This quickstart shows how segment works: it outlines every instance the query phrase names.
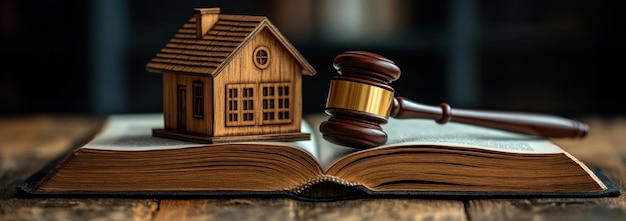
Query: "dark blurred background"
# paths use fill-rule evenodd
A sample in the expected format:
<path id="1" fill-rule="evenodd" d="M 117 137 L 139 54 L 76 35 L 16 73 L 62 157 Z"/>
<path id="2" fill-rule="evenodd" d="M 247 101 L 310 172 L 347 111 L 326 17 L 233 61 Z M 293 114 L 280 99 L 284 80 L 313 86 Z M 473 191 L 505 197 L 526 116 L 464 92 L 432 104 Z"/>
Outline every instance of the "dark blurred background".
<path id="1" fill-rule="evenodd" d="M 539 1 L 519 0 L 504 1 L 344 0 L 276 0 L 266 1 L 246 0 L 214 1 L 184 0 L 64 0 L 0 0 L 0 115 L 44 113 L 97 114 L 162 112 L 161 75 L 145 72 L 145 65 L 192 15 L 194 7 L 220 7 L 223 14 L 266 15 L 318 71 L 316 76 L 304 78 L 304 112 L 322 114 L 330 78 L 337 74 L 332 67 L 333 57 L 346 50 L 361 50 L 374 52 L 392 59 L 402 70 L 402 77 L 391 85 L 396 88 L 396 93 L 422 103 L 436 105 L 444 101 L 457 108 L 529 111 L 573 117 L 590 114 L 608 116 L 626 113 L 626 104 L 622 103 L 625 85 L 622 81 L 624 54 L 624 8 L 620 1 Z"/>

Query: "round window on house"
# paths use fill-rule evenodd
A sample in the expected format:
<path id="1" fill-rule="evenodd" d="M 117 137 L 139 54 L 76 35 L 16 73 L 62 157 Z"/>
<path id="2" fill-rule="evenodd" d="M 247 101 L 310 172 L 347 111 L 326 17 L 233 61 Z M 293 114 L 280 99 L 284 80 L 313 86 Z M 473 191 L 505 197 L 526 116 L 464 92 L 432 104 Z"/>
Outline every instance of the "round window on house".
<path id="1" fill-rule="evenodd" d="M 269 64 L 270 55 L 269 50 L 267 47 L 263 46 L 260 46 L 254 50 L 253 59 L 254 63 L 258 68 L 263 69 L 267 68 Z"/>

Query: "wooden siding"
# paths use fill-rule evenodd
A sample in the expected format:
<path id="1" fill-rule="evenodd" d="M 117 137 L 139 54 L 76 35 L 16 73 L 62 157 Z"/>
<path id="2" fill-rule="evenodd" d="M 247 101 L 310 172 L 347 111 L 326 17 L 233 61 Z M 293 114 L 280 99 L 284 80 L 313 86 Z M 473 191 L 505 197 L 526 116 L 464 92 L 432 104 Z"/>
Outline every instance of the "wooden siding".
<path id="1" fill-rule="evenodd" d="M 277 40 L 266 30 L 263 30 L 246 44 L 242 49 L 214 80 L 215 85 L 219 85 L 214 88 L 215 94 L 214 136 L 228 136 L 299 132 L 300 130 L 302 115 L 301 87 L 302 67 L 284 47 L 281 43 Z M 291 118 L 292 122 L 288 124 L 259 125 L 261 121 L 262 106 L 260 96 L 260 88 L 256 88 L 254 105 L 255 113 L 255 126 L 235 126 L 227 127 L 225 114 L 226 106 L 225 102 L 226 98 L 226 85 L 235 83 L 239 84 L 280 83 L 290 83 L 292 106 Z M 264 46 L 268 48 L 270 52 L 270 63 L 268 67 L 264 69 L 260 69 L 256 67 L 253 61 L 253 54 L 255 49 L 260 46 Z"/>
<path id="2" fill-rule="evenodd" d="M 212 126 L 214 113 L 213 108 L 213 79 L 210 77 L 195 75 L 189 75 L 174 73 L 166 73 L 163 73 L 163 108 L 165 128 L 171 130 L 178 130 L 177 125 L 178 125 L 177 90 L 178 85 L 184 85 L 187 87 L 185 97 L 186 110 L 185 117 L 186 121 L 185 123 L 187 132 L 195 133 L 209 136 L 213 136 Z M 204 118 L 202 119 L 193 118 L 193 103 L 192 90 L 194 81 L 199 81 L 203 82 L 204 112 Z"/>

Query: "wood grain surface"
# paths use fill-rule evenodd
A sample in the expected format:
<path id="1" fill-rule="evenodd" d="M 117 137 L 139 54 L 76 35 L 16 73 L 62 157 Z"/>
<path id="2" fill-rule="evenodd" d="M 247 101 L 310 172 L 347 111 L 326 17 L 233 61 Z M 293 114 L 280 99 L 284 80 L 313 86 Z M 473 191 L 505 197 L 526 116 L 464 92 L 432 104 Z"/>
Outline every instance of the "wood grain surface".
<path id="1" fill-rule="evenodd" d="M 16 190 L 17 185 L 56 157 L 87 138 L 101 124 L 101 118 L 81 116 L 35 115 L 14 117 L 0 117 L 0 220 L 626 220 L 626 196 L 603 198 L 551 198 L 463 200 L 428 199 L 360 199 L 329 202 L 310 202 L 281 198 L 259 199 L 252 198 L 212 199 L 135 199 L 113 198 L 29 198 L 19 195 Z M 612 180 L 624 190 L 626 183 L 626 118 L 615 117 L 607 119 L 591 117 L 580 120 L 590 125 L 589 135 L 583 139 L 554 139 L 565 149 L 590 166 L 599 168 Z"/>

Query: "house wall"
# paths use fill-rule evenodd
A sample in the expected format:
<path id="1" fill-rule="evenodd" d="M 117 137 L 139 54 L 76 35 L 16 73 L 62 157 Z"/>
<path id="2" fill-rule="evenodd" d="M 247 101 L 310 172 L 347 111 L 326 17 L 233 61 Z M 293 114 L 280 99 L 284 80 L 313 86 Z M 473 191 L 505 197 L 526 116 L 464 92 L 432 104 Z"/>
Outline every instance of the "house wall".
<path id="1" fill-rule="evenodd" d="M 301 123 L 302 113 L 302 90 L 301 80 L 302 78 L 302 67 L 276 39 L 266 30 L 262 30 L 241 49 L 220 73 L 214 79 L 215 83 L 214 118 L 214 136 L 229 136 L 263 134 L 295 132 L 299 132 Z M 277 124 L 261 125 L 262 121 L 262 113 L 261 90 L 257 88 L 254 92 L 254 125 L 244 126 L 226 126 L 227 117 L 225 113 L 227 108 L 226 99 L 226 88 L 228 84 L 239 83 L 248 83 L 252 84 L 267 83 L 283 83 L 288 81 L 290 89 L 291 122 L 283 124 Z M 255 66 L 253 59 L 254 50 L 260 46 L 268 47 L 270 54 L 269 66 L 264 69 L 260 69 Z"/>
<path id="2" fill-rule="evenodd" d="M 165 129 L 183 131 L 209 136 L 213 136 L 213 133 L 211 125 L 213 124 L 213 79 L 210 77 L 198 75 L 191 75 L 179 73 L 165 72 L 163 74 L 163 103 L 164 123 Z M 203 118 L 195 118 L 193 115 L 193 81 L 198 81 L 203 82 L 203 94 L 204 100 L 203 104 L 204 114 Z M 186 127 L 185 130 L 181 130 L 178 128 L 179 124 L 178 117 L 178 85 L 186 86 L 185 95 L 185 113 L 183 114 L 185 121 L 184 123 Z"/>

